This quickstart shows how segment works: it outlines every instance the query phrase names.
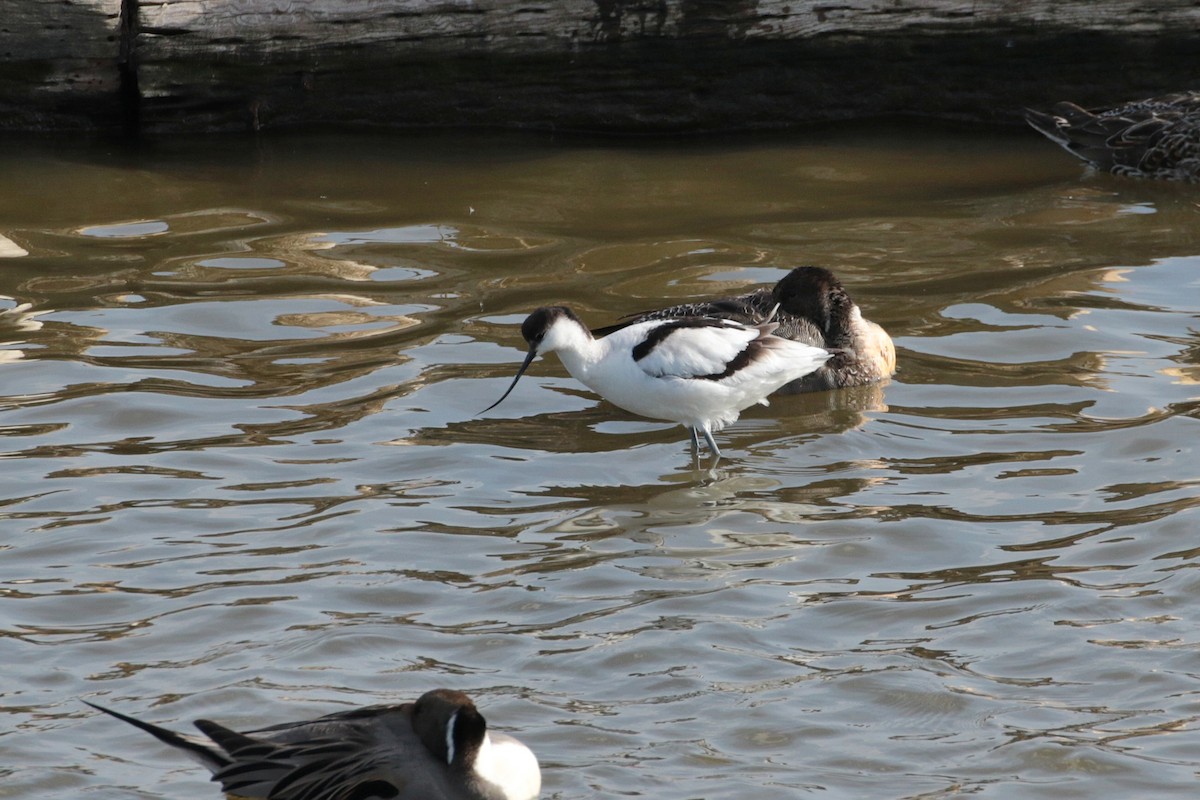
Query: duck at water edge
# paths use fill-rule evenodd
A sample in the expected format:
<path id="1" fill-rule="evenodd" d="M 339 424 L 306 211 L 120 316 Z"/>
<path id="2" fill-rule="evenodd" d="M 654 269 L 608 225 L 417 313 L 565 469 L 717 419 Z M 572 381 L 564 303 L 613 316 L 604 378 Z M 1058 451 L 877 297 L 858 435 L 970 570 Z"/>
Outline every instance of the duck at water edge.
<path id="1" fill-rule="evenodd" d="M 1192 91 L 1150 98 L 1102 109 L 1086 110 L 1070 102 L 1060 102 L 1048 113 L 1027 109 L 1024 114 L 1028 124 L 1073 155 L 1099 169 L 1116 175 L 1200 183 L 1200 92 Z"/>

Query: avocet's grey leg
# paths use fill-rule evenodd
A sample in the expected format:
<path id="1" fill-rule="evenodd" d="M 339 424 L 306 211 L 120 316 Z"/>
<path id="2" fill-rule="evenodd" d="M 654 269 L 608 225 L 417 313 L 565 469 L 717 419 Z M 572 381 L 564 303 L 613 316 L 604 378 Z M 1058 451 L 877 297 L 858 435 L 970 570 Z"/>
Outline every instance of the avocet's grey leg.
<path id="1" fill-rule="evenodd" d="M 722 455 L 714 439 L 710 430 L 706 425 L 700 429 L 710 449 L 714 456 L 714 464 L 719 461 Z"/>

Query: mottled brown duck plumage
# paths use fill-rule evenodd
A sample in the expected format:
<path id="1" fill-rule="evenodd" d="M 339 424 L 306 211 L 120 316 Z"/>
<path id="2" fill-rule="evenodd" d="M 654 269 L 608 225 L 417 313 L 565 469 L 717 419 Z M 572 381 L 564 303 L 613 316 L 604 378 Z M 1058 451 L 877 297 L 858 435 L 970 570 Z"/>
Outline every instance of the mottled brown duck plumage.
<path id="1" fill-rule="evenodd" d="M 1101 170 L 1118 175 L 1196 183 L 1200 181 L 1200 92 L 1192 91 L 1141 100 L 1105 109 L 1087 110 L 1069 102 L 1060 102 L 1048 113 L 1027 109 L 1024 117 L 1032 127 L 1074 155 Z"/>

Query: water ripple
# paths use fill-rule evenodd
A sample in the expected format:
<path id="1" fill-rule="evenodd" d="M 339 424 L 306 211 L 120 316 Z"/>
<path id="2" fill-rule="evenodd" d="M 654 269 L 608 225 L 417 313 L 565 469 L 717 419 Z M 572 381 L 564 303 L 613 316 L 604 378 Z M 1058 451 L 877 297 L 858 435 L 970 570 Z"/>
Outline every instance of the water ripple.
<path id="1" fill-rule="evenodd" d="M 97 791 L 158 798 L 212 794 L 206 774 L 80 706 L 84 696 L 177 728 L 198 716 L 250 727 L 414 695 L 436 684 L 471 690 L 497 728 L 518 732 L 542 757 L 548 797 L 834 797 L 1171 795 L 1195 784 L 1196 752 L 1197 485 L 1192 431 L 1200 409 L 1196 205 L 1174 187 L 1078 176 L 1038 142 L 968 133 L 891 133 L 678 146 L 419 138 L 317 137 L 169 143 L 115 160 L 82 151 L 67 160 L 33 142 L 0 157 L 22 196 L 0 195 L 0 369 L 0 477 L 0 606 L 8 791 L 53 799 Z M 506 405 L 484 416 L 525 353 L 518 325 L 534 305 L 566 302 L 597 325 L 634 310 L 771 282 L 801 262 L 827 265 L 899 344 L 900 370 L 886 385 L 774 399 L 719 435 L 728 457 L 712 471 L 695 470 L 681 429 L 623 414 L 573 381 L 554 358 L 539 360 Z"/>

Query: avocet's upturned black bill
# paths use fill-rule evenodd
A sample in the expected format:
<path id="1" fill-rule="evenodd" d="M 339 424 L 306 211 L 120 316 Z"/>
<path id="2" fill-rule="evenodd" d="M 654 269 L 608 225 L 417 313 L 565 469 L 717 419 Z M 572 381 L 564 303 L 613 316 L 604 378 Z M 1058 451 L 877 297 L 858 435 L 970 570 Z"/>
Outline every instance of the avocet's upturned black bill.
<path id="1" fill-rule="evenodd" d="M 479 413 L 485 413 L 493 409 L 506 399 L 513 390 L 519 380 L 536 356 L 539 354 L 536 348 L 531 347 L 517 372 L 509 386 L 499 399 Z"/>
<path id="2" fill-rule="evenodd" d="M 715 458 L 721 457 L 712 433 L 735 421 L 742 410 L 757 403 L 767 405 L 766 397 L 778 388 L 819 368 L 832 356 L 831 351 L 771 335 L 776 323 L 746 325 L 729 320 L 706 317 L 686 317 L 640 322 L 621 327 L 598 340 L 567 307 L 537 308 L 522 324 L 522 333 L 530 350 L 505 394 L 485 412 L 505 400 L 535 356 L 556 351 L 571 375 L 616 406 L 644 417 L 678 422 L 690 430 L 693 446 L 698 448 L 698 435 L 703 435 Z"/>
<path id="3" fill-rule="evenodd" d="M 208 738 L 174 732 L 89 702 L 91 706 L 132 725 L 181 750 L 208 768 L 227 794 L 255 800 L 327 800 L 389 798 L 396 800 L 533 800 L 540 793 L 540 771 L 534 753 L 512 736 L 488 733 L 486 721 L 466 694 L 439 688 L 423 694 L 416 702 L 363 708 L 241 733 L 203 719 L 194 723 Z"/>
<path id="4" fill-rule="evenodd" d="M 896 356 L 892 339 L 881 326 L 864 318 L 860 309 L 833 273 L 821 267 L 801 266 L 792 270 L 772 287 L 764 287 L 743 295 L 689 303 L 628 315 L 622 322 L 592 331 L 594 336 L 602 336 L 639 322 L 690 316 L 716 317 L 753 325 L 771 320 L 780 324 L 773 332 L 776 336 L 835 351 L 835 355 L 821 367 L 781 388 L 784 393 L 819 391 L 869 384 L 884 380 L 895 372 Z"/>

